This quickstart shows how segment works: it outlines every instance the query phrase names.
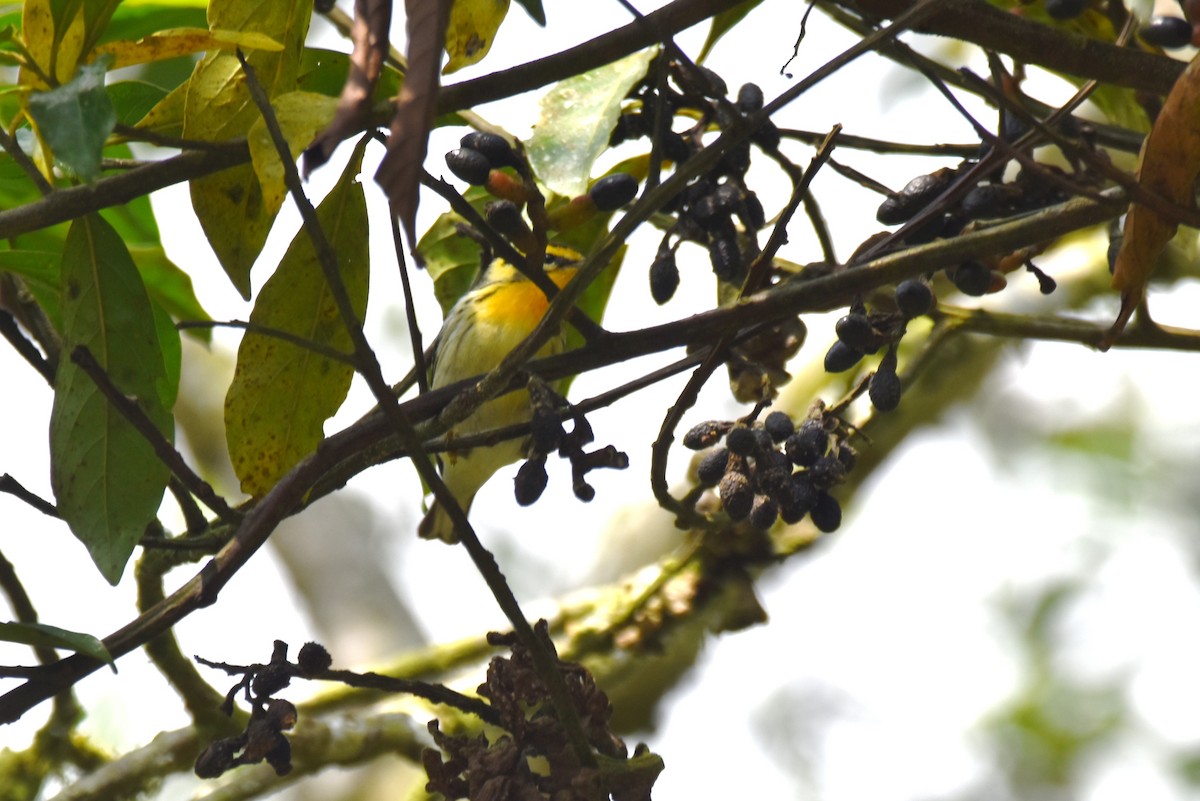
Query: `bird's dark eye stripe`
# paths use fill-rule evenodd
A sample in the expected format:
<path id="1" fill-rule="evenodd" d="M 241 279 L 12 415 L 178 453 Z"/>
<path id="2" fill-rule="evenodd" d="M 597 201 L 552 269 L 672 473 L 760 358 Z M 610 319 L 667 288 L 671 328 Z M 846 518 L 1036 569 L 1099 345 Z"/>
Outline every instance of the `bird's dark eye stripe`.
<path id="1" fill-rule="evenodd" d="M 559 267 L 573 264 L 575 260 L 564 255 L 554 254 L 547 252 L 545 260 L 546 265 L 550 265 Z"/>

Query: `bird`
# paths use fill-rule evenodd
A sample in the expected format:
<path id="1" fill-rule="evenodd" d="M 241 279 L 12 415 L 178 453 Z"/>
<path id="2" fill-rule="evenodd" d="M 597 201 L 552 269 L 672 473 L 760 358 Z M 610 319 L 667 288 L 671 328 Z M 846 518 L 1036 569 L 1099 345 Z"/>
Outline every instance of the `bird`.
<path id="1" fill-rule="evenodd" d="M 537 327 L 550 304 L 544 292 L 510 262 L 495 257 L 472 289 L 463 294 L 447 313 L 440 332 L 432 366 L 430 386 L 434 390 L 490 371 Z M 527 440 L 513 439 L 491 445 L 462 450 L 449 449 L 442 458 L 442 479 L 465 512 L 469 510 L 476 493 L 497 470 L 524 457 L 528 448 Z M 533 416 L 528 391 L 520 390 L 487 401 L 447 432 L 447 440 L 530 421 Z M 561 290 L 574 275 L 583 255 L 569 248 L 548 244 L 545 264 L 546 274 Z M 417 527 L 419 537 L 457 543 L 454 523 L 436 498 Z M 563 352 L 566 347 L 566 332 L 560 330 L 538 350 L 535 359 Z"/>

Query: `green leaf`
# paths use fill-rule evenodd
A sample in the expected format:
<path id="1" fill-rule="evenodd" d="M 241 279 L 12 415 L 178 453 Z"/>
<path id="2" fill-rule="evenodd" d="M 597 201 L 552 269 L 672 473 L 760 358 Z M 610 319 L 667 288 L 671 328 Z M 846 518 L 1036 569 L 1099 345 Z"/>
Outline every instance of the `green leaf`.
<path id="1" fill-rule="evenodd" d="M 36 647 L 60 648 L 95 658 L 109 664 L 114 661 L 101 640 L 92 635 L 68 630 L 45 624 L 37 623 L 0 622 L 0 641 L 19 643 Z"/>
<path id="2" fill-rule="evenodd" d="M 324 422 L 338 410 L 347 395 L 353 375 L 353 366 L 272 336 L 247 331 L 239 348 L 235 374 L 225 401 L 225 423 L 230 456 L 244 492 L 261 496 L 322 441 Z M 259 292 L 250 320 L 254 323 L 293 334 L 311 342 L 350 354 L 352 345 L 307 232 L 299 230 L 274 274 Z M 362 186 L 357 180 L 366 141 L 359 143 L 339 182 L 317 209 L 321 225 L 338 255 L 341 275 L 360 321 L 365 313 L 369 276 L 368 236 L 365 197 Z"/>
<path id="3" fill-rule="evenodd" d="M 81 66 L 76 77 L 69 82 L 50 91 L 31 93 L 28 104 L 30 113 L 37 125 L 41 135 L 53 151 L 57 159 L 86 181 L 92 181 L 98 175 L 101 156 L 105 141 L 117 123 L 117 115 L 105 89 L 106 60 L 101 59 L 92 64 Z"/>
<path id="4" fill-rule="evenodd" d="M 545 27 L 547 22 L 542 0 L 515 0 L 540 27 Z"/>
<path id="5" fill-rule="evenodd" d="M 173 438 L 173 419 L 164 402 L 169 375 L 151 305 L 139 274 L 120 236 L 97 214 L 75 220 L 68 232 L 61 265 L 63 360 L 58 367 L 50 426 L 51 480 L 60 514 L 87 549 L 104 578 L 116 585 L 135 546 L 158 509 L 169 474 L 144 438 L 114 409 L 86 373 L 65 356 L 81 346 L 87 347 L 121 393 L 134 399 L 165 437 Z"/>
<path id="6" fill-rule="evenodd" d="M 168 95 L 167 91 L 153 84 L 137 81 L 122 81 L 108 86 L 107 90 L 119 123 L 133 125 L 142 119 Z"/>
<path id="7" fill-rule="evenodd" d="M 566 79 L 555 86 L 542 98 L 540 119 L 527 146 L 530 162 L 539 179 L 554 192 L 569 197 L 577 196 L 587 190 L 592 167 L 598 156 L 606 150 L 624 98 L 632 86 L 642 79 L 658 49 L 650 48 L 584 74 Z"/>
<path id="8" fill-rule="evenodd" d="M 716 43 L 751 11 L 757 6 L 761 4 L 762 0 L 747 0 L 730 9 L 719 13 L 713 16 L 708 35 L 697 59 L 697 63 L 702 63 L 707 57 Z"/>
<path id="9" fill-rule="evenodd" d="M 191 277 L 168 258 L 162 245 L 159 230 L 151 204 L 147 196 L 139 196 L 125 204 L 101 211 L 102 215 L 124 241 L 138 269 L 152 303 L 175 319 L 184 320 L 211 320 L 210 316 L 201 305 L 195 294 Z M 188 329 L 190 335 L 206 343 L 211 341 L 211 328 Z M 114 152 L 128 151 L 127 145 L 113 148 Z"/>
<path id="10" fill-rule="evenodd" d="M 52 323 L 56 328 L 60 326 L 59 298 L 61 251 L 29 250 L 0 250 L 0 271 L 8 271 L 20 276 Z"/>

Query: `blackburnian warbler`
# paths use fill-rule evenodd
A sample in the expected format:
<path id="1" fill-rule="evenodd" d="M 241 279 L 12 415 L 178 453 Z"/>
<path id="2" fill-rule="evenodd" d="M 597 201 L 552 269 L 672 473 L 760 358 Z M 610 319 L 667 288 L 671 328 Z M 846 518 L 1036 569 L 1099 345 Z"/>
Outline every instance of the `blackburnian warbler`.
<path id="1" fill-rule="evenodd" d="M 507 261 L 494 259 L 476 285 L 459 299 L 444 318 L 431 375 L 431 387 L 435 389 L 490 371 L 534 330 L 547 310 L 548 300 L 544 292 Z M 517 439 L 463 451 L 448 450 L 443 457 L 442 479 L 464 509 L 468 510 L 478 490 L 497 470 L 522 458 L 526 454 L 527 442 Z M 533 417 L 528 393 L 522 389 L 488 401 L 447 433 L 448 440 L 528 421 Z M 565 247 L 547 246 L 545 269 L 549 278 L 561 289 L 574 275 L 581 254 Z M 417 528 L 421 537 L 453 543 L 457 541 L 452 520 L 435 500 Z M 538 358 L 562 352 L 566 346 L 565 331 L 548 340 L 537 353 Z"/>

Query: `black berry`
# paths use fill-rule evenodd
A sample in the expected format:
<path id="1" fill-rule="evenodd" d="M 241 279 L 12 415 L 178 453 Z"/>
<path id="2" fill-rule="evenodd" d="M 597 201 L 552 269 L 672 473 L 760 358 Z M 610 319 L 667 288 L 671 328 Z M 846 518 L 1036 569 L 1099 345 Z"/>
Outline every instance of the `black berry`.
<path id="1" fill-rule="evenodd" d="M 303 645 L 297 655 L 297 663 L 301 671 L 307 676 L 320 673 L 332 666 L 332 657 L 324 647 L 314 642 L 308 642 Z"/>
<path id="2" fill-rule="evenodd" d="M 739 88 L 736 102 L 739 110 L 744 114 L 751 114 L 760 110 L 764 104 L 764 95 L 762 89 L 757 85 L 753 83 L 746 83 Z"/>
<path id="3" fill-rule="evenodd" d="M 786 413 L 779 411 L 773 411 L 764 419 L 764 429 L 776 443 L 787 439 L 796 430 L 793 421 Z"/>
<path id="4" fill-rule="evenodd" d="M 765 495 L 757 495 L 754 500 L 749 516 L 749 522 L 756 528 L 762 530 L 768 529 L 775 523 L 779 513 L 779 507 L 775 502 Z"/>
<path id="5" fill-rule="evenodd" d="M 740 254 L 735 240 L 730 238 L 719 238 L 710 242 L 708 248 L 710 260 L 714 272 L 719 279 L 727 282 L 735 279 L 741 272 Z"/>
<path id="6" fill-rule="evenodd" d="M 885 368 L 885 364 L 881 364 L 879 369 L 871 377 L 868 389 L 868 394 L 874 408 L 881 412 L 891 412 L 899 405 L 901 394 L 901 383 L 893 365 L 890 370 Z"/>
<path id="7" fill-rule="evenodd" d="M 878 348 L 880 336 L 865 315 L 860 313 L 851 313 L 840 318 L 836 323 L 835 330 L 840 341 L 852 349 L 861 353 L 873 352 Z"/>
<path id="8" fill-rule="evenodd" d="M 785 442 L 785 452 L 789 459 L 798 466 L 808 467 L 814 464 L 824 454 L 828 444 L 828 437 L 822 426 L 818 422 L 811 420 L 804 423 L 793 435 L 789 436 Z"/>
<path id="9" fill-rule="evenodd" d="M 656 257 L 652 263 L 649 272 L 649 279 L 651 294 L 657 304 L 662 305 L 669 301 L 673 296 L 680 282 L 680 276 L 674 251 L 669 251 Z"/>
<path id="10" fill-rule="evenodd" d="M 638 188 L 638 182 L 633 176 L 626 173 L 615 173 L 599 179 L 593 184 L 588 193 L 593 202 L 600 211 L 609 212 L 614 211 L 627 204 L 636 196 Z"/>
<path id="11" fill-rule="evenodd" d="M 725 473 L 729 462 L 729 450 L 722 447 L 713 450 L 702 457 L 697 467 L 697 477 L 701 486 L 714 486 L 718 484 Z"/>
<path id="12" fill-rule="evenodd" d="M 747 456 L 752 454 L 755 450 L 757 446 L 757 440 L 754 433 L 751 429 L 744 427 L 735 427 L 727 434 L 725 439 L 727 448 L 733 453 L 742 456 Z"/>
<path id="13" fill-rule="evenodd" d="M 842 512 L 839 502 L 832 496 L 826 493 L 821 493 L 810 511 L 810 515 L 814 525 L 821 531 L 825 533 L 833 532 L 841 526 Z"/>
<path id="14" fill-rule="evenodd" d="M 932 309 L 935 299 L 932 291 L 928 284 L 918 279 L 908 279 L 897 285 L 895 298 L 897 306 L 903 315 L 909 319 L 915 318 L 927 313 Z"/>
<path id="15" fill-rule="evenodd" d="M 1147 44 L 1166 49 L 1176 49 L 1188 46 L 1192 40 L 1192 26 L 1185 19 L 1171 16 L 1155 16 L 1150 21 L 1140 32 L 1140 36 Z"/>
<path id="16" fill-rule="evenodd" d="M 545 467 L 546 455 L 539 455 L 528 459 L 520 468 L 514 480 L 514 492 L 517 502 L 522 506 L 529 506 L 538 500 L 545 489 L 548 482 L 548 477 Z"/>
<path id="17" fill-rule="evenodd" d="M 471 185 L 482 185 L 487 183 L 492 166 L 487 157 L 478 151 L 470 148 L 460 148 L 447 153 L 445 159 L 448 167 L 455 176 Z"/>
<path id="18" fill-rule="evenodd" d="M 839 373 L 847 371 L 856 365 L 863 358 L 863 353 L 850 347 L 838 339 L 827 351 L 824 361 L 824 369 L 830 373 Z"/>
<path id="19" fill-rule="evenodd" d="M 517 158 L 511 146 L 502 136 L 492 133 L 475 131 L 464 135 L 460 141 L 460 147 L 473 150 L 483 154 L 493 167 L 512 166 L 517 165 Z"/>
<path id="20" fill-rule="evenodd" d="M 959 290 L 965 294 L 978 297 L 986 294 L 991 286 L 992 278 L 990 269 L 980 262 L 972 260 L 965 262 L 954 269 L 950 276 L 952 281 Z"/>

